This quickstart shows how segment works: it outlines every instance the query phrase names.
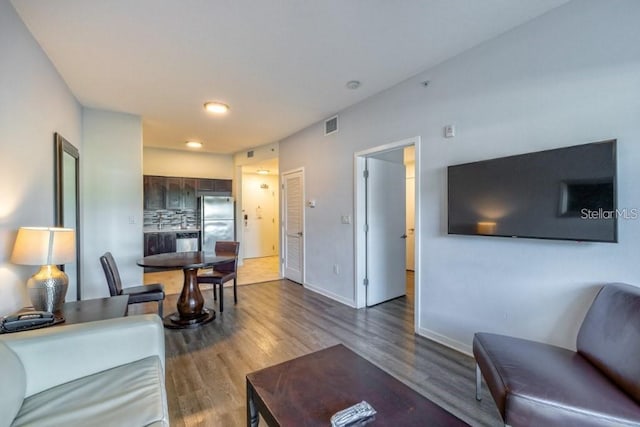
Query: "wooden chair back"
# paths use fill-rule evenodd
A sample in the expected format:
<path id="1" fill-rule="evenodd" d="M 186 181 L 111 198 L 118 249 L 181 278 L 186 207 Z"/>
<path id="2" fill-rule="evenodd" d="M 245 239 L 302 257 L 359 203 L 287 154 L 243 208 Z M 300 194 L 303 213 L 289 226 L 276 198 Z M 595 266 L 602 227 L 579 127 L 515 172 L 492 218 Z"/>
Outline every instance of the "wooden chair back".
<path id="1" fill-rule="evenodd" d="M 224 272 L 235 272 L 237 267 L 237 262 L 239 251 L 239 242 L 233 241 L 216 241 L 215 247 L 215 251 L 216 255 L 222 255 L 233 256 L 234 258 L 233 260 L 223 264 L 217 265 L 213 268 L 217 271 Z"/>
<path id="2" fill-rule="evenodd" d="M 110 252 L 106 252 L 103 256 L 100 257 L 100 261 L 102 266 L 108 283 L 109 291 L 111 296 L 116 296 L 122 294 L 122 284 L 118 269 L 115 260 Z"/>

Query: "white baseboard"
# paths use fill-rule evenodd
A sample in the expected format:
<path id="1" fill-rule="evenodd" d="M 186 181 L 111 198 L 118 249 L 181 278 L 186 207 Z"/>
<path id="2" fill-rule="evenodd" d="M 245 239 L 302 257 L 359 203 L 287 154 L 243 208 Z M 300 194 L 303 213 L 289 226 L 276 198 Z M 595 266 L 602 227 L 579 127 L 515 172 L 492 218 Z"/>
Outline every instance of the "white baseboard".
<path id="1" fill-rule="evenodd" d="M 438 343 L 453 349 L 467 355 L 473 357 L 472 347 L 468 345 L 435 332 L 425 328 L 418 328 L 417 333 L 419 335 L 434 341 Z"/>
<path id="2" fill-rule="evenodd" d="M 333 293 L 317 287 L 313 285 L 308 283 L 303 283 L 304 288 L 324 296 L 334 300 L 351 307 L 356 308 L 355 300 L 346 298 L 342 296 Z"/>

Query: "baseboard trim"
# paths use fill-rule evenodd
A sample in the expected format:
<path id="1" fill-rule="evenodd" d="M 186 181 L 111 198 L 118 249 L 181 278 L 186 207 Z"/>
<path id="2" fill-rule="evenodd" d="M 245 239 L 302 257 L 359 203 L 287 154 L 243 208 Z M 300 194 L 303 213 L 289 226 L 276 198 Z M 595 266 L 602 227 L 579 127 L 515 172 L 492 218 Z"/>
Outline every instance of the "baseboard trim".
<path id="1" fill-rule="evenodd" d="M 324 296 L 346 305 L 356 309 L 355 300 L 346 298 L 320 288 L 308 283 L 304 283 L 303 286 L 304 288 Z"/>
<path id="2" fill-rule="evenodd" d="M 450 338 L 438 333 L 428 329 L 424 328 L 418 328 L 417 333 L 419 335 L 434 341 L 438 343 L 453 349 L 467 355 L 473 357 L 472 347 L 456 340 Z"/>

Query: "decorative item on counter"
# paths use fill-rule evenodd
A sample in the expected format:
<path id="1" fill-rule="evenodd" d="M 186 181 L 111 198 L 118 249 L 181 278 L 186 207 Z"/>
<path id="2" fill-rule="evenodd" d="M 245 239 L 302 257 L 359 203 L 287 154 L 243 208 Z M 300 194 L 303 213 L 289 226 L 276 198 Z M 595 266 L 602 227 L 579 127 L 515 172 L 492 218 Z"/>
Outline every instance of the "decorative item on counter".
<path id="1" fill-rule="evenodd" d="M 67 228 L 45 227 L 21 227 L 18 231 L 11 258 L 12 263 L 24 265 L 37 265 L 41 266 L 39 271 L 28 279 L 27 286 L 31 302 L 35 310 L 50 312 L 59 311 L 64 303 L 69 281 L 67 274 L 58 269 L 57 265 L 76 262 L 75 253 L 75 230 Z"/>
<path id="2" fill-rule="evenodd" d="M 331 427 L 343 427 L 350 426 L 348 427 L 363 426 L 370 423 L 375 419 L 374 415 L 377 413 L 371 405 L 365 401 L 359 403 L 338 412 L 331 417 Z"/>

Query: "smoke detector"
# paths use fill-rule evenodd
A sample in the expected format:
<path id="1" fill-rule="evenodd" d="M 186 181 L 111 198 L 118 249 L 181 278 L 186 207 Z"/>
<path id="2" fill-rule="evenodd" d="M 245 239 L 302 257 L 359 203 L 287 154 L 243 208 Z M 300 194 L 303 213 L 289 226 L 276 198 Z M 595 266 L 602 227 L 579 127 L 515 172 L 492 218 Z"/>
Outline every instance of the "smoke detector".
<path id="1" fill-rule="evenodd" d="M 356 80 L 353 80 L 348 82 L 347 81 L 346 86 L 347 88 L 353 90 L 357 89 L 361 86 L 361 82 Z"/>

